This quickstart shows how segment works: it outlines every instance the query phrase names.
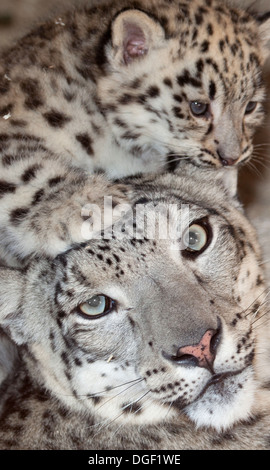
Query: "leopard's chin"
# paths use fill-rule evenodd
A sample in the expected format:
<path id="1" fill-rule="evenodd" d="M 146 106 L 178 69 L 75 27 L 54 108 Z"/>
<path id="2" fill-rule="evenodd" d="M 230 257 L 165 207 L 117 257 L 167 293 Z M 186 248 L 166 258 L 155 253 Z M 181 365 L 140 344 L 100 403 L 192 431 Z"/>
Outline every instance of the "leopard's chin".
<path id="1" fill-rule="evenodd" d="M 197 398 L 190 404 L 184 408 L 184 412 L 188 415 L 191 420 L 194 421 L 197 427 L 210 427 L 214 428 L 218 431 L 223 431 L 241 420 L 247 420 L 251 415 L 251 411 L 254 400 L 256 386 L 254 378 L 253 368 L 250 366 L 237 372 L 232 373 L 218 374 L 211 378 Z"/>

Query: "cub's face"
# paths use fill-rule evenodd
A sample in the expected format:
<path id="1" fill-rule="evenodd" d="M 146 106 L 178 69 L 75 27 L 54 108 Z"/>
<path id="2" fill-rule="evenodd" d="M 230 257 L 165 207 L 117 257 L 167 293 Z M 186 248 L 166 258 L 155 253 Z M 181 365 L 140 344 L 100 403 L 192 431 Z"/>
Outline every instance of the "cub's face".
<path id="1" fill-rule="evenodd" d="M 152 236 L 147 237 L 137 212 L 128 228 L 136 229 L 131 236 L 122 222 L 111 238 L 92 241 L 52 260 L 34 260 L 24 274 L 5 270 L 1 274 L 2 325 L 18 344 L 28 344 L 30 372 L 37 372 L 40 381 L 70 407 L 97 415 L 98 422 L 141 423 L 161 422 L 165 419 L 180 420 L 183 412 L 199 425 L 212 426 L 219 430 L 249 416 L 255 390 L 254 365 L 264 299 L 257 244 L 253 230 L 240 212 L 226 203 L 226 193 L 216 194 L 217 206 L 214 202 L 212 190 L 204 193 L 184 178 L 169 175 L 144 181 L 144 190 L 140 190 L 142 181 L 133 181 L 133 193 L 131 200 L 133 207 L 144 206 L 145 220 Z M 174 236 L 167 238 L 163 228 L 169 217 Z M 159 219 L 154 217 L 158 208 L 161 222 L 161 232 L 152 232 Z M 218 208 L 222 200 L 222 214 Z M 15 294 L 10 298 L 10 287 Z"/>
<path id="2" fill-rule="evenodd" d="M 112 26 L 112 41 L 107 47 L 107 72 L 99 84 L 99 97 L 117 142 L 125 149 L 145 160 L 156 160 L 158 166 L 167 161 L 173 169 L 181 157 L 201 166 L 212 167 L 232 166 L 248 160 L 253 152 L 252 137 L 263 116 L 264 89 L 262 81 L 263 47 L 266 39 L 265 30 L 245 13 L 229 9 L 224 5 L 214 1 L 210 8 L 207 1 L 197 0 L 188 5 L 171 1 L 169 9 L 166 3 L 158 2 L 157 7 L 149 6 L 150 15 L 137 10 L 128 10 L 118 15 Z"/>

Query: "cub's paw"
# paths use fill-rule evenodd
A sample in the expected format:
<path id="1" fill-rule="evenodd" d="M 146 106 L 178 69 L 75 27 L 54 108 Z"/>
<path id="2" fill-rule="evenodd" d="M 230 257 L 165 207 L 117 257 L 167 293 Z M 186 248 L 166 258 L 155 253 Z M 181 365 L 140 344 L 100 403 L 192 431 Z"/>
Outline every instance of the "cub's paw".
<path id="1" fill-rule="evenodd" d="M 124 184 L 107 181 L 102 177 L 96 177 L 91 188 L 86 189 L 86 196 L 84 199 L 88 201 L 81 207 L 81 216 L 82 222 L 80 234 L 83 240 L 87 240 L 100 237 L 105 230 L 108 235 L 114 224 L 118 221 L 128 212 L 130 208 L 128 200 L 130 189 Z"/>

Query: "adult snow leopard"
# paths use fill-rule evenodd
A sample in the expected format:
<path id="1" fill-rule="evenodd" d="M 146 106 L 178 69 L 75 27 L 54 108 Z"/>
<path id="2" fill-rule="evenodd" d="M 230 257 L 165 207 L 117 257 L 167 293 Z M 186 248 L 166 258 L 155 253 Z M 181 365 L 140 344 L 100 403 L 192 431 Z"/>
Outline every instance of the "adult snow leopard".
<path id="1" fill-rule="evenodd" d="M 162 172 L 168 164 L 172 170 L 180 158 L 187 158 L 195 165 L 226 169 L 226 176 L 235 173 L 229 169 L 250 158 L 252 151 L 251 136 L 262 118 L 264 91 L 262 79 L 262 66 L 267 54 L 270 21 L 267 13 L 257 20 L 245 12 L 232 8 L 216 0 L 194 0 L 187 2 L 159 0 L 120 0 L 68 14 L 42 25 L 17 43 L 14 47 L 2 54 L 0 61 L 0 144 L 1 158 L 0 199 L 0 253 L 5 263 L 16 265 L 36 253 L 54 256 L 83 239 L 80 231 L 82 206 L 90 202 L 103 202 L 103 195 L 114 195 L 116 203 L 124 197 L 119 186 L 114 186 L 105 178 L 122 176 L 142 172 Z M 106 176 L 95 176 L 90 173 L 105 172 Z"/>
<path id="2" fill-rule="evenodd" d="M 34 259 L 22 269 L 4 268 L 0 269 L 0 324 L 18 345 L 19 355 L 13 371 L 1 387 L 0 449 L 269 449 L 270 395 L 260 378 L 269 379 L 269 368 L 266 347 L 268 314 L 265 302 L 266 294 L 256 234 L 242 213 L 238 203 L 206 171 L 190 173 L 188 167 L 182 174 L 136 177 L 126 180 L 127 199 L 131 209 L 112 232 L 105 232 L 100 238 L 77 246 L 53 259 L 44 257 Z M 166 220 L 175 230 L 180 224 L 182 237 L 172 230 L 170 238 L 163 235 Z M 144 208 L 143 218 L 137 207 Z"/>

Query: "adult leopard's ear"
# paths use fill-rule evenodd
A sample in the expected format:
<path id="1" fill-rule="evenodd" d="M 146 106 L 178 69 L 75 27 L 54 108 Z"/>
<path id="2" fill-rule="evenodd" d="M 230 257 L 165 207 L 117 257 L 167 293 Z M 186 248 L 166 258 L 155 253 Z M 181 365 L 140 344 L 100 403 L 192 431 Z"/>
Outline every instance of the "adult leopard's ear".
<path id="1" fill-rule="evenodd" d="M 196 167 L 183 160 L 178 166 L 174 172 L 180 176 L 184 176 L 194 184 L 196 184 L 203 191 L 209 193 L 213 190 L 213 197 L 215 201 L 215 194 L 224 194 L 224 200 L 226 199 L 228 203 L 241 210 L 241 204 L 239 203 L 238 192 L 238 171 L 236 166 L 214 170 L 210 168 Z"/>
<path id="2" fill-rule="evenodd" d="M 226 169 L 222 169 L 216 172 L 216 177 L 218 182 L 219 181 L 228 197 L 231 200 L 232 204 L 237 206 L 237 208 L 239 204 L 238 197 L 238 171 L 236 167 L 232 167 L 234 168 Z"/>
<path id="3" fill-rule="evenodd" d="M 256 15 L 256 19 L 259 25 L 259 34 L 261 41 L 262 46 L 262 50 L 264 57 L 265 60 L 269 57 L 270 53 L 270 12 L 268 12 L 261 15 Z"/>
<path id="4" fill-rule="evenodd" d="M 112 26 L 112 44 L 113 60 L 117 62 L 119 65 L 123 64 L 127 65 L 135 60 L 141 59 L 150 53 L 151 49 L 157 47 L 164 38 L 165 35 L 164 30 L 160 24 L 147 14 L 139 10 L 133 9 L 132 9 L 121 12 L 114 20 Z"/>
<path id="5" fill-rule="evenodd" d="M 23 315 L 20 308 L 24 290 L 24 275 L 22 271 L 16 269 L 6 268 L 0 268 L 0 326 L 17 344 L 21 344 L 25 342 Z"/>

